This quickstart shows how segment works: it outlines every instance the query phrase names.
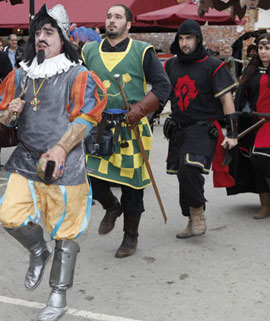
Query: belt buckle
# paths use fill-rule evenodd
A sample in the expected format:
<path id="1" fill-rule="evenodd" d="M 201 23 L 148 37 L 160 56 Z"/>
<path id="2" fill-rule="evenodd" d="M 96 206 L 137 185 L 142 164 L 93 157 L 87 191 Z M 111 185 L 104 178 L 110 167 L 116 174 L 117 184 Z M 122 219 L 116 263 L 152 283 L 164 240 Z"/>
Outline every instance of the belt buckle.
<path id="1" fill-rule="evenodd" d="M 97 143 L 95 143 L 94 146 L 94 154 L 97 155 L 99 154 L 100 149 L 100 145 Z"/>

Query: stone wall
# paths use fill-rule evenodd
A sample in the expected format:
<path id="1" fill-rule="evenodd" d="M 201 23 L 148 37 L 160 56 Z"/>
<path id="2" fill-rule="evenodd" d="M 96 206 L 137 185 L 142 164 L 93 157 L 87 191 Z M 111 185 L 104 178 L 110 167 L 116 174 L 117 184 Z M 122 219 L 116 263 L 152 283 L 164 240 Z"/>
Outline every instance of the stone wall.
<path id="1" fill-rule="evenodd" d="M 223 56 L 230 56 L 232 52 L 231 46 L 234 41 L 247 31 L 253 31 L 257 16 L 257 11 L 253 10 L 249 10 L 245 16 L 246 22 L 244 26 L 201 26 L 204 38 L 204 42 L 206 47 L 212 50 L 217 51 Z M 130 34 L 133 38 L 151 43 L 156 49 L 161 49 L 165 53 L 170 53 L 170 45 L 173 41 L 176 33 L 144 33 L 142 34 Z M 253 41 L 250 39 L 244 42 L 244 49 Z"/>

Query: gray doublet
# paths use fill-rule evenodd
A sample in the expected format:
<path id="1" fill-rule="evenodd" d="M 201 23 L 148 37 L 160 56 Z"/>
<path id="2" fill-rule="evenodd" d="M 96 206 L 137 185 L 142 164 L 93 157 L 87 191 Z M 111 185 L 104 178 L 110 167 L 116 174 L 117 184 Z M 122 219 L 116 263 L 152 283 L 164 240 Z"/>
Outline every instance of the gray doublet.
<path id="1" fill-rule="evenodd" d="M 30 102 L 34 99 L 33 79 L 27 78 L 25 70 L 21 69 L 19 75 L 20 81 L 16 91 L 15 97 L 19 96 L 25 83 L 28 88 L 24 99 L 26 103 L 23 110 L 18 119 L 18 137 L 19 143 L 6 164 L 5 168 L 9 171 L 18 173 L 31 180 L 37 181 L 41 181 L 37 174 L 37 166 L 40 155 L 55 145 L 66 132 L 70 123 L 69 118 L 69 113 L 66 109 L 66 105 L 70 104 L 72 87 L 76 78 L 82 69 L 82 65 L 72 66 L 68 71 L 53 76 L 45 80 L 37 96 L 40 102 L 35 112 Z M 64 175 L 53 183 L 59 185 L 77 185 L 86 182 L 85 169 L 85 156 L 82 142 L 67 155 L 65 166 Z M 38 89 L 44 79 L 35 79 L 35 88 Z"/>

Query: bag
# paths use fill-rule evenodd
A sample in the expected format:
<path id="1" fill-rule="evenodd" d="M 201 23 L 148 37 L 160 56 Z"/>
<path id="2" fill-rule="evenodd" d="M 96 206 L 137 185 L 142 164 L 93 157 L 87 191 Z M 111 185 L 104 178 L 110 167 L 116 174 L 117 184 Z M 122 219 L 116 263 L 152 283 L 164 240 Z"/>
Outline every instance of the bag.
<path id="1" fill-rule="evenodd" d="M 218 138 L 219 134 L 219 132 L 217 128 L 212 121 L 209 121 L 207 125 L 207 130 L 210 136 L 216 139 Z"/>
<path id="2" fill-rule="evenodd" d="M 163 127 L 163 133 L 167 140 L 168 138 L 168 140 L 172 139 L 173 136 L 179 126 L 176 123 L 171 117 L 167 117 L 165 120 Z"/>
<path id="3" fill-rule="evenodd" d="M 91 155 L 102 156 L 100 157 L 106 156 L 110 156 L 112 155 L 114 150 L 113 137 L 113 133 L 111 129 L 107 127 L 103 128 L 105 129 L 100 128 L 100 123 L 99 125 L 92 128 L 89 134 L 85 139 L 84 141 L 86 150 L 86 154 L 87 153 Z"/>
<path id="4" fill-rule="evenodd" d="M 0 123 L 0 148 L 5 147 L 10 147 L 15 146 L 18 144 L 17 137 L 17 127 L 7 127 L 4 125 Z"/>

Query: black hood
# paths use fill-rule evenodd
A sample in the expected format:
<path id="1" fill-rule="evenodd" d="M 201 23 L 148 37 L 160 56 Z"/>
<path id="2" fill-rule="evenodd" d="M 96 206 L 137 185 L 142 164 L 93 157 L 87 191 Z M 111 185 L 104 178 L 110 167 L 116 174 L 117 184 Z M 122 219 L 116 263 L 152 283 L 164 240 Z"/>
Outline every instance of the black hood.
<path id="1" fill-rule="evenodd" d="M 180 25 L 176 34 L 174 41 L 171 46 L 170 50 L 172 54 L 176 54 L 179 57 L 189 61 L 204 58 L 206 55 L 206 51 L 203 45 L 203 37 L 200 26 L 197 22 L 191 19 L 187 19 Z M 184 55 L 180 49 L 179 44 L 179 35 L 189 35 L 187 34 L 192 34 L 197 36 L 199 41 L 198 40 L 198 45 L 196 49 L 192 54 L 188 55 Z"/>
<path id="2" fill-rule="evenodd" d="M 170 48 L 171 53 L 173 54 L 177 54 L 177 51 L 180 50 L 179 45 L 179 35 L 183 35 L 192 34 L 196 35 L 199 39 L 201 44 L 202 42 L 203 44 L 203 37 L 200 26 L 197 22 L 191 19 L 186 19 L 179 27 L 173 43 L 172 44 Z"/>

